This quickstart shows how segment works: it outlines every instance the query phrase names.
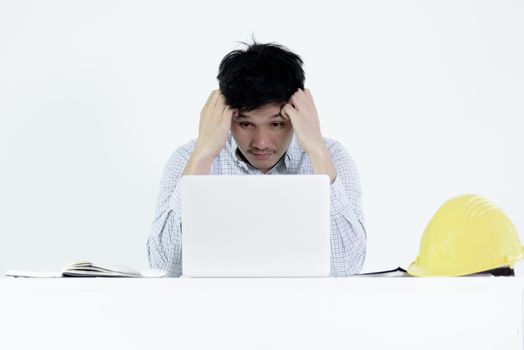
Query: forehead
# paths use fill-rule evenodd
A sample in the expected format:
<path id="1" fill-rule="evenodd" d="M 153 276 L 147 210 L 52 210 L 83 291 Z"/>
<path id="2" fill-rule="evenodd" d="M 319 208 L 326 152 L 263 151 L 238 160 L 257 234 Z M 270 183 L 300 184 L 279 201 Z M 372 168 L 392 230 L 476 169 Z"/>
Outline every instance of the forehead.
<path id="1" fill-rule="evenodd" d="M 273 104 L 271 105 L 264 106 L 255 110 L 249 111 L 241 111 L 236 119 L 248 119 L 252 120 L 273 119 L 284 119 L 280 113 L 281 109 L 281 104 Z"/>

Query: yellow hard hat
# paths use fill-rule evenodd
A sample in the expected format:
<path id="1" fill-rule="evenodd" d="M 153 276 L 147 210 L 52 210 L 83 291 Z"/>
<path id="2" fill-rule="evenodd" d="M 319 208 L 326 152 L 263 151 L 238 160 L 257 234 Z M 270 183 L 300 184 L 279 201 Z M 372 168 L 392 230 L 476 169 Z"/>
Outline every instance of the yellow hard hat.
<path id="1" fill-rule="evenodd" d="M 490 270 L 504 266 L 512 267 L 514 263 L 524 257 L 524 249 L 514 226 L 507 216 L 497 207 L 488 200 L 478 195 L 460 195 L 449 200 L 443 204 L 435 214 L 427 226 L 421 239 L 419 255 L 407 270 L 410 275 L 417 276 L 461 276 Z"/>

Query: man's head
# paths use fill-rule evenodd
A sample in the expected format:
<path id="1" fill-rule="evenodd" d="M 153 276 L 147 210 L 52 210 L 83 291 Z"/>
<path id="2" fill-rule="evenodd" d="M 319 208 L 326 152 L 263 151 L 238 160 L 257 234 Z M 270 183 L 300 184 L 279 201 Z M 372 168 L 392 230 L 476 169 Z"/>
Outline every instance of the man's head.
<path id="1" fill-rule="evenodd" d="M 227 105 L 239 111 L 232 120 L 231 131 L 240 151 L 250 164 L 264 172 L 272 168 L 287 150 L 293 135 L 293 129 L 290 121 L 280 115 L 280 109 L 298 89 L 303 89 L 305 77 L 302 66 L 303 62 L 298 55 L 277 44 L 261 44 L 255 43 L 244 50 L 235 50 L 225 56 L 219 66 L 219 73 L 217 77 L 220 89 L 225 98 Z"/>

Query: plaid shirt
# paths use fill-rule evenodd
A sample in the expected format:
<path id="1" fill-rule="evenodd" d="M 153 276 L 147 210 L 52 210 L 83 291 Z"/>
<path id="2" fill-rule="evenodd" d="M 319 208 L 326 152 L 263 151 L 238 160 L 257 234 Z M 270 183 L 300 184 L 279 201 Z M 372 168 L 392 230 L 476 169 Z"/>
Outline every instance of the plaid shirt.
<path id="1" fill-rule="evenodd" d="M 359 273 L 364 261 L 366 249 L 366 235 L 361 207 L 361 194 L 360 183 L 356 167 L 352 159 L 345 149 L 336 140 L 324 139 L 327 145 L 337 172 L 337 177 L 331 185 L 330 195 L 331 265 L 331 276 L 341 277 Z M 163 172 L 155 217 L 153 221 L 151 233 L 147 242 L 148 256 L 151 267 L 168 271 L 169 276 L 177 277 L 182 274 L 181 193 L 180 179 L 197 141 L 193 140 L 179 148 L 172 154 Z M 237 153 L 237 146 L 230 133 L 225 147 L 213 161 L 209 175 L 225 174 L 230 175 L 263 175 L 260 171 L 242 160 Z M 309 157 L 299 145 L 295 136 L 292 141 L 285 155 L 267 174 L 313 174 L 313 168 Z"/>

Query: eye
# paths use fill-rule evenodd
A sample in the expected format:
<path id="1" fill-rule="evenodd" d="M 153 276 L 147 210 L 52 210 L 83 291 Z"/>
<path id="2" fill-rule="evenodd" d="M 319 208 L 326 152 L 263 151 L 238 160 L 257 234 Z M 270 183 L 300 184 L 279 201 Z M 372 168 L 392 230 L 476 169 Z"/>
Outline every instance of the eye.
<path id="1" fill-rule="evenodd" d="M 272 126 L 276 128 L 280 128 L 284 127 L 285 124 L 282 122 L 274 122 L 273 121 Z"/>
<path id="2" fill-rule="evenodd" d="M 249 128 L 253 126 L 253 124 L 248 122 L 240 122 L 239 124 L 241 128 Z"/>

